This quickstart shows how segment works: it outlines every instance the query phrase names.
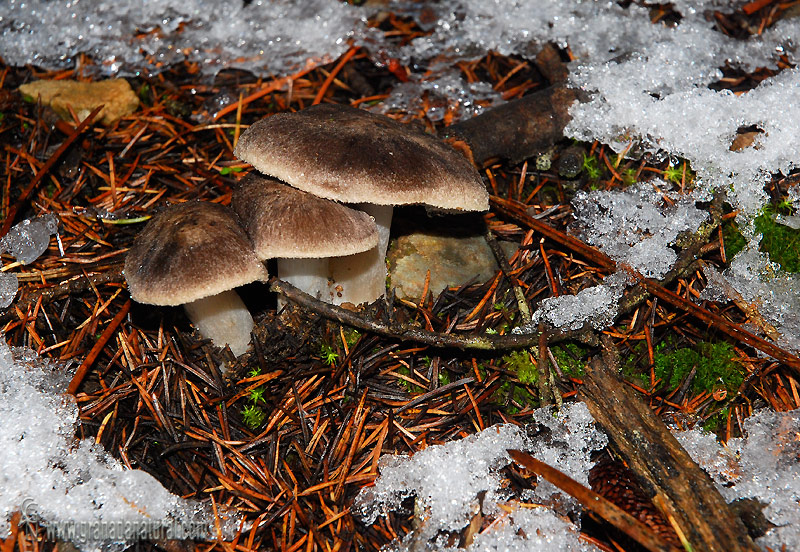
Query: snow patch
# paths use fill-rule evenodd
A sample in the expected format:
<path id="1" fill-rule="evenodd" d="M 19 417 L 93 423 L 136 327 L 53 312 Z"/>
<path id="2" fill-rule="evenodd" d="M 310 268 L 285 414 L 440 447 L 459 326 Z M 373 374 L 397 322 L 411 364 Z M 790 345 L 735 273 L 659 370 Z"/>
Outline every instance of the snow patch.
<path id="1" fill-rule="evenodd" d="M 707 471 L 717 484 L 719 490 L 728 502 L 745 498 L 755 498 L 765 505 L 763 512 L 767 519 L 776 525 L 755 542 L 764 549 L 781 550 L 800 550 L 800 440 L 800 409 L 789 412 L 774 412 L 763 410 L 753 415 L 744 422 L 745 437 L 731 439 L 725 447 L 716 442 L 713 435 L 697 430 L 675 432 L 677 439 L 699 465 Z"/>
<path id="2" fill-rule="evenodd" d="M 172 534 L 178 537 L 213 539 L 216 534 L 211 508 L 197 502 L 182 499 L 170 493 L 154 478 L 144 471 L 123 469 L 122 465 L 91 440 L 76 441 L 75 431 L 78 420 L 78 409 L 73 397 L 65 393 L 70 377 L 64 366 L 38 356 L 32 350 L 21 348 L 10 349 L 0 335 L 0 432 L 0 538 L 9 533 L 9 517 L 16 511 L 22 511 L 24 521 L 36 521 L 64 540 L 70 540 L 83 550 L 120 550 L 143 536 Z M 238 519 L 223 512 L 220 520 L 224 537 L 233 538 Z M 104 536 L 93 532 L 99 530 L 109 532 Z"/>
<path id="3" fill-rule="evenodd" d="M 53 68 L 69 66 L 80 52 L 86 53 L 99 62 L 104 73 L 126 75 L 157 71 L 166 66 L 186 60 L 196 62 L 207 76 L 226 68 L 246 69 L 259 73 L 287 74 L 302 68 L 309 62 L 326 62 L 334 60 L 348 48 L 347 40 L 361 24 L 361 10 L 334 0 L 255 0 L 249 4 L 239 1 L 209 3 L 203 0 L 95 1 L 67 0 L 7 0 L 0 14 L 0 46 L 5 62 L 12 65 L 33 64 Z"/>
<path id="4" fill-rule="evenodd" d="M 603 448 L 608 439 L 597 429 L 584 403 L 572 403 L 556 414 L 552 408 L 538 409 L 529 431 L 515 425 L 497 425 L 458 441 L 431 446 L 411 456 L 383 456 L 380 461 L 380 475 L 374 487 L 363 489 L 356 499 L 356 508 L 368 525 L 388 510 L 397 510 L 404 499 L 414 495 L 421 525 L 395 546 L 399 550 L 409 550 L 417 543 L 428 543 L 428 549 L 447 550 L 445 531 L 460 532 L 478 510 L 498 520 L 477 536 L 468 550 L 530 550 L 532 546 L 541 551 L 558 550 L 582 551 L 595 549 L 578 540 L 578 528 L 560 516 L 578 507 L 547 482 L 541 481 L 535 490 L 517 498 L 502 485 L 500 470 L 512 462 L 506 452 L 509 448 L 525 450 L 584 484 L 588 484 L 589 452 Z M 519 499 L 539 505 L 521 506 Z"/>

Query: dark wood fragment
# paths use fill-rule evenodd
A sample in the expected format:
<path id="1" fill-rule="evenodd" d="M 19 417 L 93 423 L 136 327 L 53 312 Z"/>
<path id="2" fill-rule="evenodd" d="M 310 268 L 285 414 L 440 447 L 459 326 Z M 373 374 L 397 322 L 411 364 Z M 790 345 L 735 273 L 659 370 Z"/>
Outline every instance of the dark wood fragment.
<path id="1" fill-rule="evenodd" d="M 728 552 L 759 550 L 750 537 L 742 521 L 732 512 L 708 475 L 693 461 L 664 424 L 638 396 L 616 374 L 616 360 L 610 352 L 603 361 L 596 357 L 587 368 L 581 394 L 595 420 L 608 435 L 618 452 L 636 475 L 646 492 L 650 494 L 656 507 L 673 523 L 693 550 Z"/>
<path id="2" fill-rule="evenodd" d="M 462 141 L 469 145 L 476 166 L 484 166 L 495 159 L 507 159 L 514 165 L 546 149 L 563 137 L 563 129 L 570 120 L 568 109 L 579 97 L 582 92 L 561 86 L 553 86 L 499 106 L 473 118 L 453 124 L 445 129 L 442 137 L 449 141 Z"/>
<path id="3" fill-rule="evenodd" d="M 551 43 L 547 43 L 542 47 L 541 51 L 537 54 L 534 62 L 536 66 L 545 78 L 553 85 L 567 82 L 569 71 L 566 63 L 561 59 L 561 55 L 557 47 Z"/>

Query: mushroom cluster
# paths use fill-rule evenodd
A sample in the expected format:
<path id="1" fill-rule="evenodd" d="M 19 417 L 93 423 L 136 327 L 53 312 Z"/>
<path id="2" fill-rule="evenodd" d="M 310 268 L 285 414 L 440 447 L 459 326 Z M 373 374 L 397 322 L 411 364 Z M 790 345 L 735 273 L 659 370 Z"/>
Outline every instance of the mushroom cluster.
<path id="1" fill-rule="evenodd" d="M 173 205 L 154 217 L 137 237 L 126 258 L 124 272 L 132 298 L 139 303 L 167 306 L 183 305 L 189 318 L 202 335 L 221 347 L 227 344 L 236 356 L 246 352 L 254 324 L 251 314 L 233 289 L 255 281 L 265 281 L 268 276 L 263 261 L 272 258 L 284 258 L 285 267 L 279 263 L 279 275 L 304 287 L 327 287 L 327 281 L 310 280 L 301 263 L 335 255 L 349 255 L 374 248 L 378 242 L 378 232 L 374 222 L 367 214 L 289 187 L 275 180 L 250 174 L 244 178 L 232 202 L 234 210 L 218 204 L 196 201 Z M 319 234 L 319 221 L 336 221 L 328 224 L 323 238 Z"/>
<path id="2" fill-rule="evenodd" d="M 465 157 L 436 138 L 391 119 L 344 105 L 316 105 L 296 113 L 275 115 L 252 125 L 241 137 L 234 153 L 266 176 L 247 174 L 233 195 L 230 208 L 214 203 L 196 201 L 173 205 L 154 217 L 139 235 L 126 257 L 124 272 L 133 299 L 141 303 L 157 305 L 183 305 L 194 326 L 217 346 L 228 346 L 237 357 L 248 349 L 253 318 L 233 288 L 269 277 L 262 261 L 278 258 L 278 276 L 321 300 L 338 304 L 371 302 L 384 295 L 386 276 L 385 257 L 394 205 L 419 204 L 447 211 L 487 211 L 489 198 L 478 173 Z"/>
<path id="3" fill-rule="evenodd" d="M 477 171 L 463 155 L 435 137 L 381 115 L 339 104 L 320 104 L 295 113 L 277 114 L 257 122 L 241 135 L 234 153 L 238 158 L 249 163 L 257 170 L 310 194 L 354 206 L 374 218 L 380 238 L 377 245 L 359 253 L 338 253 L 316 262 L 314 267 L 304 263 L 299 270 L 308 278 L 309 286 L 297 285 L 324 300 L 338 304 L 349 302 L 355 304 L 374 301 L 384 294 L 386 277 L 385 253 L 388 246 L 393 207 L 399 205 L 420 204 L 446 211 L 488 211 L 488 194 Z M 251 189 L 244 187 L 234 194 L 233 204 L 241 217 L 247 219 L 250 208 L 256 210 Z M 319 218 L 311 223 L 319 239 L 333 232 L 334 219 Z M 297 209 L 310 212 L 311 207 L 298 201 Z"/>

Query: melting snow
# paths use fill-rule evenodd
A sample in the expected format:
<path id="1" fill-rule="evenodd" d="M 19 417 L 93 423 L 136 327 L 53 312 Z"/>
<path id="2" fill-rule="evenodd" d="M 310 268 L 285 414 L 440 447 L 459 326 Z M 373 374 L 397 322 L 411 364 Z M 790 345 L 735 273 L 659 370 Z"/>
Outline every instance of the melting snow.
<path id="1" fill-rule="evenodd" d="M 14 255 L 17 261 L 23 264 L 29 264 L 42 255 L 49 245 L 51 235 L 55 235 L 58 230 L 58 222 L 54 214 L 47 214 L 31 219 L 25 220 L 13 226 L 0 241 L 0 253 L 7 251 Z"/>
<path id="2" fill-rule="evenodd" d="M 0 239 L 0 253 L 7 251 L 11 253 L 20 264 L 28 264 L 37 259 L 48 247 L 51 235 L 58 234 L 58 220 L 51 213 L 31 219 L 27 219 L 12 227 L 7 234 Z M 4 308 L 10 305 L 16 295 L 18 287 L 18 279 L 16 275 L 8 272 L 0 272 L 0 308 Z"/>
<path id="3" fill-rule="evenodd" d="M 508 448 L 522 449 L 586 485 L 592 463 L 588 459 L 590 452 L 605 447 L 608 438 L 596 429 L 584 403 L 567 404 L 555 417 L 551 408 L 537 410 L 530 430 L 508 425 L 493 426 L 475 435 L 439 446 L 432 446 L 411 456 L 388 456 L 381 459 L 380 475 L 374 487 L 364 489 L 356 499 L 356 506 L 368 524 L 390 510 L 398 510 L 405 498 L 416 496 L 415 512 L 420 524 L 392 549 L 458 550 L 446 546 L 449 532 L 461 532 L 480 507 L 484 515 L 496 516 L 497 520 L 477 535 L 467 550 L 472 552 L 493 550 L 524 551 L 596 550 L 577 538 L 578 527 L 567 521 L 564 514 L 577 508 L 557 497 L 558 491 L 547 482 L 540 481 L 535 492 L 517 496 L 501 485 L 500 470 L 512 462 L 504 451 Z M 745 436 L 721 446 L 712 434 L 697 430 L 675 432 L 676 437 L 692 456 L 715 480 L 722 495 L 730 502 L 743 498 L 756 498 L 765 505 L 764 514 L 776 526 L 756 542 L 763 548 L 795 550 L 800 547 L 800 464 L 800 409 L 789 413 L 758 412 L 745 422 Z M 522 507 L 520 501 L 528 503 L 529 508 Z M 481 503 L 478 496 L 486 492 Z M 543 429 L 537 435 L 530 432 Z"/>
<path id="4" fill-rule="evenodd" d="M 800 350 L 800 275 L 786 273 L 775 263 L 770 262 L 767 255 L 759 251 L 758 246 L 759 235 L 734 257 L 729 268 L 720 274 L 715 268 L 705 267 L 703 271 L 708 283 L 700 295 L 700 299 L 721 301 L 740 298 L 757 309 L 759 314 L 781 334 L 777 344 L 797 354 Z"/>
<path id="5" fill-rule="evenodd" d="M 124 531 L 141 531 L 154 536 L 158 530 L 171 531 L 179 538 L 181 529 L 191 537 L 214 538 L 214 519 L 211 509 L 200 503 L 184 500 L 170 493 L 154 478 L 144 471 L 123 469 L 119 462 L 90 440 L 76 441 L 75 430 L 78 419 L 78 409 L 73 397 L 64 393 L 70 378 L 64 366 L 39 357 L 31 350 L 19 348 L 12 351 L 0 335 L 0 417 L 3 421 L 0 431 L 0 538 L 9 531 L 9 516 L 16 511 L 22 511 L 26 521 L 37 521 L 66 540 L 71 540 L 85 550 L 120 549 L 138 539 Z M 234 517 L 222 517 L 223 533 L 231 538 L 237 525 Z M 116 530 L 115 538 L 97 538 L 101 522 L 110 530 Z"/>
<path id="6" fill-rule="evenodd" d="M 695 232 L 707 217 L 706 213 L 697 209 L 691 201 L 674 194 L 666 194 L 655 189 L 655 183 L 649 182 L 633 186 L 624 191 L 608 191 L 578 192 L 573 201 L 575 212 L 577 232 L 584 241 L 597 247 L 617 262 L 622 262 L 649 278 L 662 278 L 678 258 L 676 252 L 670 247 L 682 232 Z"/>
<path id="7" fill-rule="evenodd" d="M 289 73 L 301 69 L 308 62 L 331 62 L 348 48 L 346 40 L 360 24 L 360 10 L 334 0 L 256 0 L 246 5 L 242 0 L 211 3 L 201 0 L 108 1 L 54 0 L 7 0 L 0 12 L 0 49 L 6 62 L 13 65 L 35 64 L 47 67 L 70 66 L 78 53 L 87 53 L 101 64 L 105 72 L 126 75 L 154 71 L 186 59 L 198 63 L 203 73 L 212 75 L 224 68 L 241 68 L 263 73 Z"/>
<path id="8" fill-rule="evenodd" d="M 765 505 L 763 512 L 767 519 L 776 526 L 756 541 L 763 549 L 782 550 L 800 550 L 800 439 L 800 409 L 789 412 L 773 412 L 764 410 L 755 414 L 744 422 L 745 437 L 731 439 L 725 448 L 718 444 L 713 435 L 697 430 L 676 433 L 676 437 L 692 456 L 715 480 L 720 491 L 728 502 L 745 498 L 756 498 Z"/>
<path id="9" fill-rule="evenodd" d="M 367 523 L 373 523 L 377 517 L 388 510 L 398 509 L 405 498 L 415 495 L 422 523 L 397 546 L 397 550 L 409 550 L 414 543 L 427 543 L 435 550 L 447 549 L 441 531 L 459 532 L 469 523 L 472 516 L 479 509 L 498 518 L 498 522 L 477 536 L 469 550 L 562 550 L 579 551 L 596 549 L 578 540 L 578 527 L 558 516 L 577 507 L 563 498 L 556 498 L 560 491 L 543 480 L 536 490 L 518 498 L 502 486 L 499 470 L 512 463 L 505 450 L 511 448 L 525 450 L 544 462 L 555 466 L 583 484 L 588 484 L 589 453 L 606 446 L 607 438 L 597 430 L 584 403 L 565 405 L 557 415 L 551 408 L 536 410 L 533 428 L 543 429 L 539 435 L 530 435 L 522 428 L 511 425 L 493 426 L 478 434 L 442 445 L 431 446 L 411 456 L 386 456 L 381 458 L 380 476 L 373 487 L 364 489 L 356 499 L 356 506 Z M 520 500 L 542 504 L 527 510 L 519 504 Z M 478 495 L 483 492 L 483 500 L 479 503 Z"/>
<path id="10" fill-rule="evenodd" d="M 549 326 L 570 330 L 578 330 L 587 323 L 596 329 L 603 329 L 611 325 L 616 317 L 618 301 L 622 297 L 625 287 L 629 282 L 628 275 L 624 272 L 616 272 L 605 279 L 603 284 L 584 289 L 573 295 L 564 295 L 544 299 L 533 314 L 531 323 L 514 328 L 511 333 L 518 334 L 532 333 L 536 331 L 540 322 L 546 322 Z"/>

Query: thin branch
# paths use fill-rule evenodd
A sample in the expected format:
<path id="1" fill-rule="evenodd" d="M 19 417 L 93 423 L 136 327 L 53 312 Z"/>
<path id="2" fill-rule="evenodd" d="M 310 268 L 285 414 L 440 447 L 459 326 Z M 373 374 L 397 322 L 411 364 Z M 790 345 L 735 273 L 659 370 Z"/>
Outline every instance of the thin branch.
<path id="1" fill-rule="evenodd" d="M 534 346 L 538 343 L 539 333 L 512 335 L 493 335 L 471 336 L 441 333 L 403 326 L 390 326 L 334 305 L 322 302 L 301 291 L 292 285 L 280 280 L 273 279 L 270 284 L 272 291 L 284 295 L 287 299 L 324 317 L 342 324 L 403 341 L 411 341 L 441 348 L 454 348 L 462 350 L 476 350 L 497 351 L 526 348 Z"/>

